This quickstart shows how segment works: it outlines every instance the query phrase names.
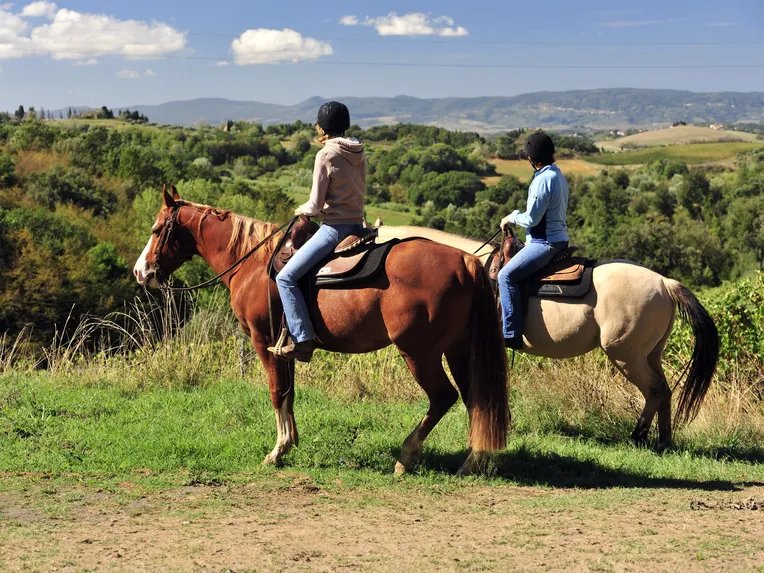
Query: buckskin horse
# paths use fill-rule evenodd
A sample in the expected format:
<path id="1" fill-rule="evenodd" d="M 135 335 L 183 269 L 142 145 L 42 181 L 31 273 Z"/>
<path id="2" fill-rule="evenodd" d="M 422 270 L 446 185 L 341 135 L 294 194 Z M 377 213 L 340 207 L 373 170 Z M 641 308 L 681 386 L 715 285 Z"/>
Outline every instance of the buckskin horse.
<path id="1" fill-rule="evenodd" d="M 403 443 L 394 471 L 401 474 L 412 469 L 421 451 L 422 442 L 461 395 L 471 417 L 468 442 L 472 450 L 460 469 L 461 474 L 473 472 L 481 453 L 504 449 L 510 416 L 507 392 L 507 359 L 489 279 L 479 259 L 460 250 L 423 239 L 412 239 L 390 245 L 380 273 L 358 288 L 321 288 L 312 290 L 309 305 L 320 348 L 341 353 L 364 353 L 395 345 L 429 399 L 429 411 Z M 163 203 L 152 229 L 152 234 L 133 271 L 139 284 L 158 287 L 186 261 L 199 254 L 230 290 L 232 310 L 252 342 L 267 373 L 272 404 L 276 412 L 277 443 L 262 463 L 278 465 L 299 439 L 294 416 L 294 363 L 273 357 L 266 349 L 273 341 L 274 317 L 280 317 L 282 306 L 275 286 L 266 269 L 281 236 L 277 226 L 182 200 L 173 186 L 172 193 L 163 188 Z M 444 354 L 459 392 L 451 384 L 441 363 Z M 247 253 L 253 253 L 238 266 L 234 266 Z"/>
<path id="2" fill-rule="evenodd" d="M 620 372 L 641 391 L 645 399 L 645 405 L 631 438 L 638 443 L 646 443 L 653 418 L 658 414 L 658 451 L 672 446 L 671 392 L 662 367 L 662 356 L 678 311 L 689 322 L 696 340 L 690 361 L 680 378 L 684 380 L 675 417 L 680 422 L 690 421 L 697 415 L 713 377 L 719 354 L 718 330 L 708 313 L 690 290 L 680 283 L 630 261 L 616 260 L 595 263 L 589 276 L 591 285 L 582 296 L 566 297 L 530 296 L 527 300 L 523 350 L 529 354 L 558 359 L 577 357 L 600 347 Z M 480 242 L 440 231 L 415 227 L 383 227 L 379 228 L 379 240 L 404 239 L 411 236 L 420 236 L 470 252 L 480 251 L 482 261 L 488 266 L 498 249 L 480 250 Z M 503 241 L 501 247 L 507 261 L 522 245 L 513 234 Z"/>

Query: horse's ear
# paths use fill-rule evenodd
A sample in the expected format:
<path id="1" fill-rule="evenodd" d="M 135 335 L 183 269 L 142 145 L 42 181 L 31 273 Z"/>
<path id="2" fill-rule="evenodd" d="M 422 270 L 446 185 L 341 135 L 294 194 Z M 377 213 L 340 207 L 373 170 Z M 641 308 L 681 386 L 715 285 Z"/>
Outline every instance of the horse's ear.
<path id="1" fill-rule="evenodd" d="M 180 200 L 180 196 L 175 186 L 173 185 L 171 186 L 172 192 L 172 196 L 175 201 L 179 201 Z"/>
<path id="2" fill-rule="evenodd" d="M 176 202 L 175 198 L 168 191 L 165 184 L 165 186 L 163 186 L 163 193 L 164 205 L 169 208 L 175 206 Z"/>

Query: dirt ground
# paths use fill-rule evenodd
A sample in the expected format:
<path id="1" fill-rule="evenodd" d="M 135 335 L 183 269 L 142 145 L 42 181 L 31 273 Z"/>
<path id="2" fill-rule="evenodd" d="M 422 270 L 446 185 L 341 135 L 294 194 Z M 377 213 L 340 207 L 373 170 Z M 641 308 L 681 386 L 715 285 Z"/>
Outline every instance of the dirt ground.
<path id="1" fill-rule="evenodd" d="M 262 488 L 259 484 L 177 487 L 156 494 L 128 481 L 106 491 L 75 484 L 62 486 L 38 481 L 22 487 L 0 487 L 0 569 L 34 571 L 408 571 L 692 571 L 764 571 L 764 486 L 741 487 L 738 491 L 615 488 L 600 490 L 546 489 L 505 486 L 465 485 L 450 491 L 438 486 L 409 485 L 404 481 L 387 488 L 344 488 L 341 482 L 327 491 L 313 484 L 307 476 L 283 473 L 284 486 Z"/>

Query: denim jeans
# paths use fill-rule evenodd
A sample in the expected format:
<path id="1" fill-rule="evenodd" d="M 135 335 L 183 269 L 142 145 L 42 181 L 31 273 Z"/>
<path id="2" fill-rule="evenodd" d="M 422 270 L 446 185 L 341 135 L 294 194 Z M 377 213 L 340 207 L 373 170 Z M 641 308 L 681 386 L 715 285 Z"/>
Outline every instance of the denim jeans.
<path id="1" fill-rule="evenodd" d="M 568 241 L 551 243 L 541 240 L 534 239 L 517 253 L 498 274 L 498 280 L 502 310 L 504 338 L 513 338 L 522 336 L 524 325 L 524 312 L 522 306 L 519 285 L 520 281 L 529 278 L 550 262 L 556 254 L 568 246 Z"/>
<path id="2" fill-rule="evenodd" d="M 290 333 L 294 342 L 301 342 L 315 338 L 315 334 L 310 317 L 309 310 L 303 295 L 298 285 L 299 280 L 311 269 L 317 264 L 331 254 L 340 242 L 353 233 L 362 229 L 362 225 L 330 225 L 324 224 L 319 229 L 293 256 L 278 274 L 276 280 Z"/>

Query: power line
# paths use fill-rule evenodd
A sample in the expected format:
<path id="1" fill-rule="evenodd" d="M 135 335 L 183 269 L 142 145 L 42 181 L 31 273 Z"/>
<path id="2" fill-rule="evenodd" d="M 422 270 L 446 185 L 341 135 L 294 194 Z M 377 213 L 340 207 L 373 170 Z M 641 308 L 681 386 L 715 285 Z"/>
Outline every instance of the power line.
<path id="1" fill-rule="evenodd" d="M 764 46 L 762 42 L 692 42 L 688 43 L 674 42 L 599 42 L 577 41 L 506 41 L 496 40 L 488 41 L 453 38 L 446 39 L 437 37 L 425 36 L 414 37 L 402 36 L 387 36 L 383 38 L 332 38 L 320 40 L 334 44 L 349 43 L 378 43 L 393 44 L 397 42 L 403 44 L 449 44 L 457 47 L 463 45 L 481 45 L 486 46 L 503 45 L 520 47 L 524 46 L 543 47 L 651 47 L 750 47 Z M 236 38 L 239 36 L 234 32 L 228 33 L 208 32 L 185 32 L 189 36 Z"/>
<path id="2" fill-rule="evenodd" d="M 448 63 L 362 61 L 315 60 L 307 62 L 274 62 L 274 64 L 354 66 L 371 67 L 464 68 L 499 69 L 655 69 L 759 69 L 764 68 L 764 63 L 756 64 L 618 64 L 534 64 Z M 195 60 L 234 63 L 229 56 L 217 57 L 174 55 L 165 55 L 155 59 L 162 59 Z"/>

